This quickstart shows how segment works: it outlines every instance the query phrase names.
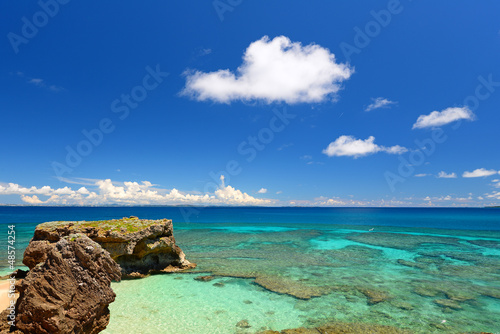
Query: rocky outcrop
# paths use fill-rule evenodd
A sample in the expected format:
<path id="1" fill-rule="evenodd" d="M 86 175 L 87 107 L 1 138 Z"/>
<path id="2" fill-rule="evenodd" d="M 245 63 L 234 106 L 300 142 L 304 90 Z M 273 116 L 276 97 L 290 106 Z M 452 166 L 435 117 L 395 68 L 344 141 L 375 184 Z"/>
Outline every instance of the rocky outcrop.
<path id="1" fill-rule="evenodd" d="M 196 267 L 186 259 L 184 253 L 175 243 L 172 221 L 167 219 L 155 220 L 140 219 L 136 217 L 102 221 L 51 222 L 38 225 L 31 243 L 42 243 L 37 248 L 27 248 L 23 262 L 29 267 L 33 259 L 42 256 L 45 252 L 43 246 L 47 241 L 56 242 L 61 238 L 76 233 L 82 233 L 101 245 L 121 267 L 123 278 L 136 278 L 157 272 L 172 272 Z"/>
<path id="2" fill-rule="evenodd" d="M 154 272 L 171 272 L 196 267 L 186 260 L 183 252 L 174 242 L 172 220 L 143 220 L 133 217 L 124 219 L 103 221 L 51 222 L 38 225 L 33 237 L 24 254 L 23 263 L 30 268 L 27 274 L 18 271 L 16 288 L 19 293 L 15 309 L 15 327 L 8 325 L 6 312 L 0 314 L 0 334 L 11 332 L 16 333 L 61 333 L 91 334 L 98 333 L 105 329 L 110 319 L 108 305 L 115 300 L 115 295 L 111 288 L 111 281 L 119 281 L 124 277 L 141 277 Z"/>
<path id="3" fill-rule="evenodd" d="M 25 263 L 29 266 L 30 270 L 25 278 L 19 281 L 16 287 L 20 295 L 16 304 L 16 329 L 24 333 L 98 333 L 107 327 L 110 316 L 108 305 L 115 300 L 115 295 L 110 286 L 112 280 L 117 281 L 121 279 L 120 267 L 101 246 L 83 234 L 71 234 L 54 240 L 40 240 L 30 243 L 25 253 Z"/>

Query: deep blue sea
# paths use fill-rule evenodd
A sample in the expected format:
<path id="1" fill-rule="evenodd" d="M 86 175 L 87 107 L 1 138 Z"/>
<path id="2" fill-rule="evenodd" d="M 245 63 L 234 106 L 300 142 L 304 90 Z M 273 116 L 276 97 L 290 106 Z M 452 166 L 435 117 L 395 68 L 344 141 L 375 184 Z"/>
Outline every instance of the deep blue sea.
<path id="1" fill-rule="evenodd" d="M 368 326 L 370 333 L 382 333 L 377 326 L 391 326 L 399 333 L 429 333 L 500 332 L 500 209 L 444 208 L 245 208 L 223 207 L 197 208 L 159 207 L 0 207 L 0 250 L 2 274 L 7 274 L 7 233 L 9 225 L 15 225 L 18 264 L 37 224 L 57 220 L 103 220 L 132 216 L 150 219 L 168 218 L 173 220 L 175 238 L 189 260 L 199 265 L 191 272 L 157 276 L 112 284 L 118 298 L 110 305 L 111 321 L 105 333 L 201 333 L 256 333 L 263 329 L 279 330 L 333 324 L 340 327 Z M 193 280 L 196 276 L 209 274 L 216 277 L 212 282 Z"/>

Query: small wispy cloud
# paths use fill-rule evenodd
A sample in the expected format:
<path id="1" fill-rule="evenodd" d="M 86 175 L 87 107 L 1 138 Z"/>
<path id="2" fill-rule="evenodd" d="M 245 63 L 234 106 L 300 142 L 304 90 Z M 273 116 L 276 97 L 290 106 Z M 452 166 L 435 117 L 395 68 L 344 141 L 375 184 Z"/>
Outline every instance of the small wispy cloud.
<path id="1" fill-rule="evenodd" d="M 56 177 L 59 181 L 70 184 L 73 184 L 90 186 L 97 184 L 95 183 L 101 180 L 98 179 L 84 178 L 67 178 L 59 176 L 60 177 Z"/>
<path id="2" fill-rule="evenodd" d="M 443 171 L 442 171 L 440 172 L 439 172 L 437 177 L 440 178 L 457 178 L 457 177 L 456 173 L 452 172 L 453 173 L 447 173 Z"/>
<path id="3" fill-rule="evenodd" d="M 25 79 L 28 84 L 36 85 L 35 86 L 46 89 L 53 92 L 59 92 L 64 90 L 64 88 L 62 87 L 47 83 L 44 79 L 40 78 L 35 78 L 26 76 L 23 72 L 19 71 L 18 71 L 14 74 L 20 77 Z"/>
<path id="4" fill-rule="evenodd" d="M 438 127 L 457 121 L 462 120 L 466 120 L 473 121 L 475 118 L 475 114 L 466 106 L 464 107 L 454 107 L 445 109 L 440 112 L 435 110 L 428 115 L 420 115 L 415 123 L 412 128 L 414 129 L 431 128 Z"/>
<path id="5" fill-rule="evenodd" d="M 337 156 L 348 156 L 356 158 L 373 154 L 380 152 L 384 152 L 390 154 L 401 154 L 409 151 L 404 147 L 397 145 L 389 147 L 378 145 L 374 143 L 375 137 L 371 136 L 364 140 L 354 138 L 356 137 L 343 135 L 338 138 L 333 142 L 330 143 L 327 148 L 322 151 L 322 153 L 330 157 Z"/>
<path id="6" fill-rule="evenodd" d="M 265 188 L 261 188 L 257 193 L 262 194 L 264 194 L 268 192 L 269 191 Z"/>
<path id="7" fill-rule="evenodd" d="M 486 194 L 484 195 L 488 198 L 491 198 L 496 200 L 500 200 L 500 192 L 498 191 L 493 191 L 492 193 Z"/>
<path id="8" fill-rule="evenodd" d="M 43 79 L 35 78 L 33 78 L 31 79 L 27 82 L 38 86 L 42 86 L 43 84 Z"/>
<path id="9" fill-rule="evenodd" d="M 368 105 L 365 109 L 366 112 L 381 108 L 390 108 L 391 105 L 394 105 L 398 103 L 385 98 L 379 97 L 375 98 L 372 98 L 372 103 Z"/>
<path id="10" fill-rule="evenodd" d="M 417 174 L 413 176 L 415 177 L 425 177 L 430 175 L 431 174 L 420 173 L 422 174 Z"/>
<path id="11" fill-rule="evenodd" d="M 466 171 L 463 173 L 462 177 L 467 178 L 486 177 L 494 175 L 498 173 L 500 174 L 500 172 L 498 172 L 495 170 L 488 170 L 484 168 L 480 168 L 473 171 L 472 172 Z"/>
<path id="12" fill-rule="evenodd" d="M 208 48 L 203 48 L 205 49 L 200 50 L 200 56 L 202 56 L 207 55 L 212 53 L 212 49 Z"/>
<path id="13" fill-rule="evenodd" d="M 286 143 L 288 144 L 284 144 L 277 148 L 278 151 L 281 151 L 285 149 L 294 145 L 293 143 Z"/>

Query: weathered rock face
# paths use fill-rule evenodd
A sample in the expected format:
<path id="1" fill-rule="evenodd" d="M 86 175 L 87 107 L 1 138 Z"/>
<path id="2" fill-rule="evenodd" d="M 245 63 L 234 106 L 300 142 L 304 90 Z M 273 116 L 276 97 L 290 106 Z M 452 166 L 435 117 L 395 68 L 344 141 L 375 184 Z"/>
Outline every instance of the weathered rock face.
<path id="1" fill-rule="evenodd" d="M 131 217 L 121 219 L 104 221 L 56 222 L 45 223 L 37 226 L 32 243 L 41 242 L 37 248 L 28 248 L 25 253 L 24 263 L 30 267 L 33 258 L 42 257 L 45 252 L 44 245 L 47 241 L 54 242 L 65 236 L 76 233 L 81 233 L 86 235 L 109 252 L 111 256 L 120 266 L 123 278 L 142 277 L 153 272 L 170 272 L 192 268 L 196 266 L 185 259 L 184 253 L 175 243 L 172 221 L 167 219 L 157 220 L 145 220 Z"/>
<path id="2" fill-rule="evenodd" d="M 83 234 L 73 234 L 56 239 L 31 241 L 26 251 L 24 263 L 29 266 L 30 270 L 25 278 L 19 281 L 16 287 L 20 294 L 16 306 L 16 328 L 24 333 L 98 333 L 107 327 L 110 315 L 108 305 L 115 300 L 115 295 L 110 286 L 112 280 L 119 281 L 121 277 L 120 267 L 101 246 Z"/>

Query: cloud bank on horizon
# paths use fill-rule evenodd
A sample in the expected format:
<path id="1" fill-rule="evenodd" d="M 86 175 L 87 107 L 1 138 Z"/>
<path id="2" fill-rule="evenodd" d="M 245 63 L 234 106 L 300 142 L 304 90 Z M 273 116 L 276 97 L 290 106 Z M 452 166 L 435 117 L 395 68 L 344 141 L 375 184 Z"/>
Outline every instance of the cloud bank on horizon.
<path id="1" fill-rule="evenodd" d="M 96 205 L 111 204 L 134 205 L 240 205 L 271 205 L 275 201 L 268 199 L 262 199 L 253 197 L 248 194 L 223 183 L 213 194 L 192 194 L 173 189 L 169 190 L 156 188 L 150 181 L 134 182 L 125 182 L 121 183 L 113 182 L 109 179 L 104 180 L 96 180 L 94 184 L 95 190 L 89 190 L 85 187 L 81 187 L 76 191 L 68 187 L 53 189 L 48 186 L 28 188 L 12 183 L 2 186 L 0 183 L 0 195 L 20 195 L 23 202 L 35 205 Z M 49 197 L 45 200 L 41 200 L 39 196 Z"/>
<path id="2" fill-rule="evenodd" d="M 335 100 L 335 95 L 341 88 L 342 82 L 349 79 L 354 71 L 349 65 L 336 62 L 335 55 L 325 48 L 315 44 L 303 45 L 299 42 L 293 42 L 287 37 L 281 35 L 271 40 L 265 36 L 250 44 L 243 55 L 243 62 L 234 73 L 227 69 L 221 69 L 217 71 L 208 73 L 199 71 L 186 72 L 186 85 L 181 94 L 189 96 L 199 101 L 212 101 L 218 103 L 229 103 L 233 101 L 262 101 L 266 103 L 283 102 L 290 104 L 301 103 L 316 103 L 325 101 L 329 98 Z"/>
<path id="3" fill-rule="evenodd" d="M 224 179 L 221 175 L 221 185 L 212 193 L 186 192 L 175 189 L 166 189 L 160 188 L 148 181 L 136 182 L 116 182 L 109 179 L 100 180 L 82 179 L 66 179 L 60 180 L 68 183 L 84 185 L 75 190 L 67 186 L 55 189 L 49 186 L 37 187 L 25 187 L 14 183 L 0 184 L 0 195 L 19 195 L 24 204 L 31 205 L 45 205 L 49 206 L 64 205 L 90 206 L 109 205 L 121 205 L 125 206 L 144 205 L 166 205 L 235 206 L 297 206 L 330 207 L 375 207 L 444 206 L 494 205 L 482 200 L 500 200 L 500 191 L 493 191 L 474 198 L 469 193 L 468 197 L 461 197 L 446 195 L 421 198 L 413 197 L 402 199 L 391 198 L 370 200 L 349 198 L 331 197 L 322 196 L 309 200 L 294 199 L 285 201 L 268 198 L 257 198 L 224 183 Z M 495 188 L 500 188 L 500 180 L 494 179 L 491 185 Z M 263 195 L 269 192 L 265 187 L 256 192 Z M 277 191 L 278 196 L 283 191 Z M 481 205 L 477 200 L 482 201 Z"/>

